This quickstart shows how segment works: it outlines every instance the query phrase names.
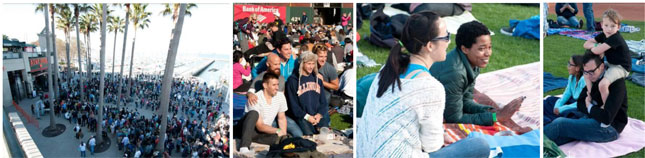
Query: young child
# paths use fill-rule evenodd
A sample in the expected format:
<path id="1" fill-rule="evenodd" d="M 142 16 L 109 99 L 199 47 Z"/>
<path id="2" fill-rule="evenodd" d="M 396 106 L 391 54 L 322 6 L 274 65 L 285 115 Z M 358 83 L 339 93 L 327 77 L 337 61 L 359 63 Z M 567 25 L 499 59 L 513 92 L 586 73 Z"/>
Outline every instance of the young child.
<path id="1" fill-rule="evenodd" d="M 619 32 L 618 32 L 621 26 L 621 17 L 614 9 L 608 9 L 603 13 L 601 25 L 602 25 L 603 33 L 598 35 L 594 38 L 586 41 L 583 46 L 586 49 L 590 49 L 595 54 L 605 57 L 608 68 L 605 73 L 599 84 L 599 90 L 601 94 L 603 105 L 606 101 L 610 91 L 608 89 L 611 84 L 618 79 L 627 77 L 631 68 L 631 61 L 628 47 L 625 41 Z M 589 93 L 592 85 L 591 81 L 585 78 L 586 85 Z"/>

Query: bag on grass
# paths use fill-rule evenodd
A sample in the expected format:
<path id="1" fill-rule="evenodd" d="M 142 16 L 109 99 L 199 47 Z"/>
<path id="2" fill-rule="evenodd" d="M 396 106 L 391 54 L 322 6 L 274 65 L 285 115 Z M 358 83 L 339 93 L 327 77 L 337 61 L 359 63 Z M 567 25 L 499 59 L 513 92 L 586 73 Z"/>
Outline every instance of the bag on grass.
<path id="1" fill-rule="evenodd" d="M 325 157 L 325 155 L 321 153 L 316 150 L 317 145 L 315 142 L 299 137 L 294 137 L 292 138 L 287 138 L 282 140 L 277 144 L 271 145 L 268 154 L 267 152 L 267 157 Z"/>

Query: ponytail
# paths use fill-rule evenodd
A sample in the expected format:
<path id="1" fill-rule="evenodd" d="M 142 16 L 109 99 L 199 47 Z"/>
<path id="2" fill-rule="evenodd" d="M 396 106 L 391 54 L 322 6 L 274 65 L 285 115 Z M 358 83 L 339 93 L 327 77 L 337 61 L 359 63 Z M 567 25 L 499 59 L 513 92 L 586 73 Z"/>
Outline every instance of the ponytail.
<path id="1" fill-rule="evenodd" d="M 412 14 L 405 23 L 399 42 L 392 47 L 386 63 L 380 72 L 377 93 L 376 97 L 381 97 L 392 84 L 392 91 L 393 93 L 398 83 L 398 89 L 401 90 L 401 81 L 399 76 L 406 71 L 410 63 L 410 55 L 402 52 L 403 48 L 413 55 L 419 53 L 422 47 L 433 39 L 438 36 L 438 29 L 437 22 L 440 17 L 435 13 L 427 11 Z"/>
<path id="2" fill-rule="evenodd" d="M 385 65 L 381 71 L 379 75 L 379 87 L 377 91 L 377 97 L 381 97 L 386 90 L 392 85 L 392 92 L 398 83 L 399 90 L 401 90 L 401 82 L 399 76 L 402 72 L 406 70 L 410 62 L 409 55 L 402 53 L 402 46 L 399 44 L 395 44 L 391 50 Z"/>

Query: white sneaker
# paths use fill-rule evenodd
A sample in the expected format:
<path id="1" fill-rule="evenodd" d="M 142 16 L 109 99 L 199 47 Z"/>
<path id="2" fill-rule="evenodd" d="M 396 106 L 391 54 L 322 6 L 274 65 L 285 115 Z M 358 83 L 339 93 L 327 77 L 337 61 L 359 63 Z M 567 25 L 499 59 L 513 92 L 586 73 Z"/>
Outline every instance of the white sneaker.
<path id="1" fill-rule="evenodd" d="M 254 154 L 254 151 L 248 149 L 250 148 L 246 147 L 241 147 L 239 152 L 243 154 Z"/>

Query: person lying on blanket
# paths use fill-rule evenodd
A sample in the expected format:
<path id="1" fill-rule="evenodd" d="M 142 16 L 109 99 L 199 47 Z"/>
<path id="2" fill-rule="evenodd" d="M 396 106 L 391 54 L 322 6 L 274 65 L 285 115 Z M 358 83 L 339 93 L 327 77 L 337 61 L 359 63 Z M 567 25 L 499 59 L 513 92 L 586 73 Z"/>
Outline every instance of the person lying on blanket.
<path id="1" fill-rule="evenodd" d="M 446 29 L 446 22 L 435 13 L 426 11 L 412 14 L 406 22 L 403 29 L 400 42 L 391 49 L 385 65 L 377 74 L 369 89 L 363 114 L 359 121 L 357 131 L 360 140 L 357 146 L 357 157 L 488 157 L 490 151 L 488 143 L 482 138 L 468 138 L 448 143 L 449 139 L 445 139 L 442 114 L 445 106 L 444 88 L 430 73 L 428 69 L 433 63 L 445 60 L 447 48 L 450 42 L 450 36 Z M 450 145 L 443 147 L 444 143 Z"/>
<path id="2" fill-rule="evenodd" d="M 566 115 L 573 111 L 576 111 L 577 101 L 583 88 L 587 87 L 586 86 L 585 78 L 583 76 L 583 55 L 573 55 L 570 59 L 567 64 L 567 69 L 569 74 L 568 81 L 567 85 L 564 92 L 561 97 L 557 97 L 553 96 L 547 97 L 543 102 L 543 122 L 545 125 L 548 124 L 558 117 L 566 117 Z"/>
<path id="3" fill-rule="evenodd" d="M 497 103 L 491 101 L 485 104 L 477 103 L 473 100 L 473 96 L 480 96 L 489 100 L 489 97 L 482 93 L 480 93 L 474 88 L 476 79 L 481 69 L 486 67 L 492 54 L 492 44 L 489 29 L 483 24 L 477 21 L 472 21 L 461 25 L 456 36 L 456 48 L 448 54 L 445 61 L 436 63 L 430 69 L 432 76 L 438 79 L 445 88 L 445 94 L 446 102 L 444 114 L 445 123 L 463 123 L 490 126 L 497 122 L 513 122 L 509 120 L 514 113 L 518 111 L 521 103 L 525 97 L 519 97 L 501 109 L 495 108 Z M 529 131 L 531 129 L 521 129 L 517 128 L 513 130 Z"/>
<path id="4" fill-rule="evenodd" d="M 582 118 L 569 118 L 561 117 L 556 119 L 551 123 L 544 127 L 544 135 L 555 142 L 558 146 L 576 140 L 595 142 L 607 142 L 616 140 L 627 123 L 627 95 L 625 83 L 625 79 L 620 78 L 613 82 L 609 87 L 609 95 L 603 104 L 600 92 L 599 83 L 605 77 L 608 67 L 602 60 L 600 56 L 588 51 L 583 55 L 583 73 L 585 78 L 592 82 L 591 89 L 584 88 L 580 94 L 577 103 L 577 110 L 583 114 Z M 590 96 L 587 96 L 587 91 L 590 91 Z"/>

